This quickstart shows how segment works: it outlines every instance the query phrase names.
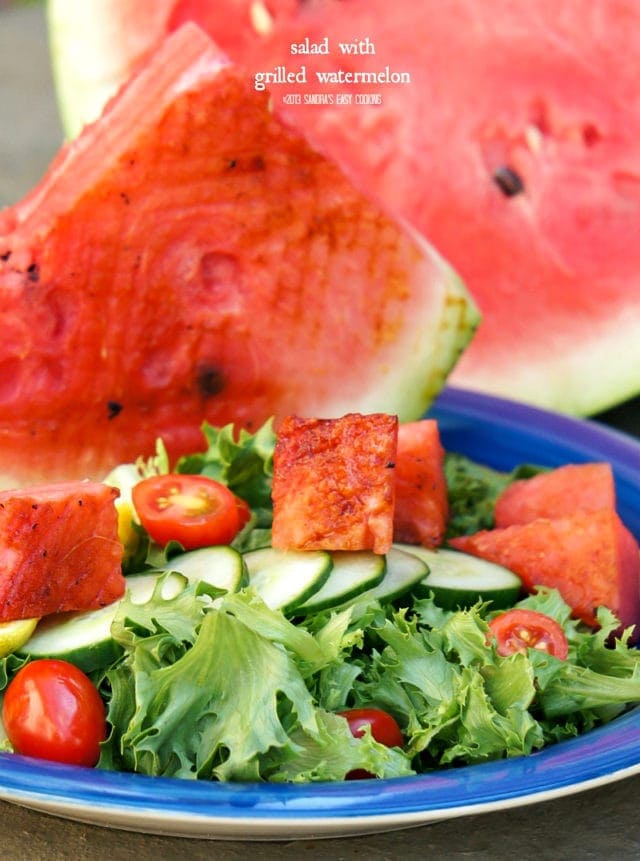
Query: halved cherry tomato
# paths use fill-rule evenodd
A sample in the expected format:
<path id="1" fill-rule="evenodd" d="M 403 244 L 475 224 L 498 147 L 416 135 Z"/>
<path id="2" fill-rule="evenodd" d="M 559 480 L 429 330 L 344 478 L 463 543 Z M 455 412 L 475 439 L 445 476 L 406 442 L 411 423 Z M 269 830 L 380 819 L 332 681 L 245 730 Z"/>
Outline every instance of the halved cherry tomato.
<path id="1" fill-rule="evenodd" d="M 98 691 L 89 678 L 74 665 L 62 660 L 44 659 L 32 661 L 21 668 L 9 684 L 4 694 L 2 716 L 7 735 L 16 752 L 28 756 L 75 765 L 94 766 L 99 759 L 100 743 L 107 737 L 105 707 Z"/>
<path id="2" fill-rule="evenodd" d="M 516 652 L 525 652 L 529 647 L 544 651 L 562 660 L 566 660 L 568 653 L 568 643 L 562 627 L 552 618 L 542 613 L 535 611 L 515 608 L 497 616 L 488 624 L 497 641 L 497 650 L 500 655 L 507 656 Z"/>
<path id="3" fill-rule="evenodd" d="M 178 541 L 187 550 L 213 545 L 229 544 L 246 521 L 239 499 L 224 485 L 206 476 L 196 475 L 169 474 L 147 478 L 135 485 L 132 490 L 132 500 L 141 523 L 154 541 L 163 546 L 172 540 Z"/>
<path id="4" fill-rule="evenodd" d="M 404 741 L 400 727 L 392 716 L 385 711 L 377 708 L 368 708 L 364 707 L 347 710 L 339 713 L 342 717 L 346 718 L 352 735 L 357 738 L 363 735 L 366 727 L 370 726 L 372 738 L 388 747 L 401 747 Z M 375 776 L 363 769 L 354 769 L 346 774 L 346 779 L 367 779 Z"/>

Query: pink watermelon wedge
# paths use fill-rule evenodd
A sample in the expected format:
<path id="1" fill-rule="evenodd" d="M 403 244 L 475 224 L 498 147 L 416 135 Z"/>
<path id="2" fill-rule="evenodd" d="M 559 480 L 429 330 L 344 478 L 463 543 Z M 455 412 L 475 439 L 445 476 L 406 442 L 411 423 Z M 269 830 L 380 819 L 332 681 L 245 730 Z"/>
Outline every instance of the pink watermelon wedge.
<path id="1" fill-rule="evenodd" d="M 431 548 L 437 547 L 443 543 L 449 512 L 444 462 L 445 453 L 441 441 L 437 422 L 431 418 L 405 423 L 399 426 L 395 466 L 396 477 L 394 519 L 394 542 L 422 545 Z"/>
<path id="2" fill-rule="evenodd" d="M 640 557 L 638 543 L 613 509 L 602 509 L 597 511 L 577 511 L 567 516 L 550 519 L 540 518 L 525 523 L 483 531 L 451 539 L 451 545 L 459 550 L 502 565 L 518 574 L 527 590 L 532 591 L 540 585 L 558 590 L 577 618 L 592 626 L 597 626 L 596 608 L 606 606 L 615 613 L 624 627 L 635 626 L 634 640 L 640 635 L 637 627 L 640 623 Z"/>
<path id="3" fill-rule="evenodd" d="M 494 511 L 495 527 L 500 528 L 526 523 L 538 518 L 555 518 L 568 516 L 577 511 L 594 512 L 603 509 L 616 510 L 616 495 L 614 475 L 610 464 L 601 462 L 590 462 L 565 465 L 529 478 L 517 480 L 508 485 L 497 498 Z"/>
<path id="4" fill-rule="evenodd" d="M 190 23 L 176 32 L 96 122 L 61 152 L 40 184 L 22 202 L 0 214 L 0 471 L 6 483 L 103 475 L 117 464 L 154 451 L 156 438 L 162 436 L 172 457 L 202 447 L 201 422 L 256 427 L 270 417 L 294 413 L 333 416 L 352 410 L 396 412 L 405 417 L 418 416 L 440 387 L 472 332 L 477 314 L 457 276 L 420 237 L 398 225 L 354 187 L 337 168 L 272 116 L 268 93 L 255 92 L 246 73 L 229 62 L 203 32 Z"/>
<path id="5" fill-rule="evenodd" d="M 640 7 L 635 0 L 586 3 L 581 0 L 480 0 L 472 5 L 464 0 L 396 0 L 391 9 L 385 0 L 329 0 L 300 4 L 263 0 L 165 0 L 158 4 L 156 27 L 170 29 L 189 17 L 199 21 L 231 56 L 257 72 L 306 69 L 307 84 L 274 86 L 274 110 L 336 162 L 358 186 L 428 237 L 461 275 L 483 311 L 483 325 L 450 379 L 455 383 L 575 414 L 591 414 L 640 391 L 640 244 L 640 104 L 636 74 L 640 60 Z M 89 13 L 83 0 L 50 0 L 59 70 L 70 71 L 65 57 L 69 46 L 85 52 L 82 74 L 107 57 L 99 42 L 107 24 L 115 27 L 120 81 L 126 78 L 133 60 L 126 52 L 127 38 L 143 29 L 133 20 L 117 25 L 127 2 L 102 2 Z M 385 73 L 407 73 L 410 83 L 320 83 L 315 73 Z M 293 91 L 303 94 L 334 94 L 334 104 L 286 104 L 284 97 Z M 335 94 L 379 95 L 380 105 L 337 104 Z M 61 80 L 61 100 L 72 112 L 78 73 Z M 317 44 L 328 38 L 330 54 L 292 54 L 291 44 Z M 365 39 L 375 53 L 342 54 L 338 44 L 356 44 Z M 156 4 L 154 0 L 138 0 L 135 7 L 142 20 Z"/>

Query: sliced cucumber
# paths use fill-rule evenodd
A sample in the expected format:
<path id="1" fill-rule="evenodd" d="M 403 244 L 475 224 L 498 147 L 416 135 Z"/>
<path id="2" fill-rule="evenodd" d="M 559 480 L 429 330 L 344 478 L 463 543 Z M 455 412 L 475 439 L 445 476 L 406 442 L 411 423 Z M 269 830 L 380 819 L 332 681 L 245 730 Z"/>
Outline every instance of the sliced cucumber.
<path id="1" fill-rule="evenodd" d="M 386 569 L 385 576 L 378 585 L 364 593 L 362 597 L 368 600 L 392 601 L 400 597 L 411 589 L 424 578 L 428 570 L 427 565 L 415 555 L 406 552 L 397 547 L 392 547 L 386 555 Z"/>
<path id="2" fill-rule="evenodd" d="M 325 551 L 286 551 L 267 547 L 247 552 L 243 557 L 248 571 L 249 583 L 271 609 L 279 609 L 286 613 L 292 611 L 306 601 L 323 586 L 330 574 L 333 564 L 331 555 Z"/>
<path id="3" fill-rule="evenodd" d="M 420 591 L 426 594 L 432 592 L 436 603 L 445 609 L 469 608 L 480 600 L 492 602 L 492 609 L 502 609 L 512 606 L 517 600 L 522 590 L 521 578 L 507 568 L 465 553 L 445 548 L 430 550 L 426 548 L 403 545 L 399 545 L 405 551 L 414 554 L 428 565 L 429 572 L 422 582 Z"/>
<path id="4" fill-rule="evenodd" d="M 297 606 L 296 613 L 308 614 L 340 605 L 379 584 L 385 576 L 386 568 L 386 560 L 384 556 L 374 554 L 370 551 L 335 551 L 331 553 L 333 567 L 324 585 L 302 604 Z"/>
<path id="5" fill-rule="evenodd" d="M 120 602 L 116 602 L 96 610 L 52 615 L 40 621 L 33 635 L 17 652 L 23 655 L 28 655 L 33 658 L 56 658 L 69 661 L 88 673 L 107 666 L 119 657 L 121 649 L 111 636 L 111 625 Z M 158 579 L 158 574 L 142 574 L 127 577 L 127 590 L 133 603 L 145 603 L 152 595 Z M 171 574 L 163 585 L 162 596 L 168 599 L 178 594 L 185 586 L 186 578 L 179 574 Z"/>
<path id="6" fill-rule="evenodd" d="M 181 554 L 170 559 L 164 570 L 170 570 L 184 575 L 191 581 L 200 580 L 217 588 L 230 592 L 235 592 L 248 583 L 247 570 L 241 554 L 231 546 L 222 546 L 206 547 Z"/>

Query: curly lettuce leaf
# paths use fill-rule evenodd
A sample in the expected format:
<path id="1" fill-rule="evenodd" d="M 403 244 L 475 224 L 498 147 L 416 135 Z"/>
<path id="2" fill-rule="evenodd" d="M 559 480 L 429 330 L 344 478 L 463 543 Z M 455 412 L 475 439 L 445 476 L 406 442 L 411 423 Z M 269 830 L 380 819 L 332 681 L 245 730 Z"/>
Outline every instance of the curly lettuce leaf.
<path id="1" fill-rule="evenodd" d="M 318 734 L 313 702 L 295 662 L 280 645 L 260 635 L 232 615 L 221 610 L 212 609 L 204 614 L 192 646 L 184 650 L 181 656 L 168 662 L 163 660 L 166 649 L 161 642 L 168 634 L 158 634 L 138 640 L 124 662 L 110 674 L 115 697 L 129 699 L 128 720 L 116 722 L 122 729 L 109 741 L 119 749 L 113 760 L 119 759 L 128 769 L 147 774 L 195 778 L 217 778 L 223 780 L 255 780 L 260 778 L 259 757 L 274 749 L 295 749 L 289 734 L 290 724 L 298 726 L 311 735 Z M 110 711 L 110 716 L 128 712 L 117 701 Z M 130 683 L 127 687 L 122 675 L 128 675 Z"/>
<path id="2" fill-rule="evenodd" d="M 235 493 L 243 499 L 255 510 L 271 509 L 271 482 L 273 471 L 273 456 L 275 445 L 275 433 L 273 429 L 273 421 L 269 420 L 253 434 L 243 429 L 236 433 L 233 423 L 219 429 L 205 423 L 202 428 L 208 446 L 206 451 L 181 458 L 176 465 L 177 472 L 206 475 L 226 485 Z"/>
<path id="3" fill-rule="evenodd" d="M 356 738 L 351 734 L 346 720 L 335 713 L 318 710 L 317 715 L 320 733 L 312 735 L 296 730 L 292 737 L 296 749 L 270 769 L 267 757 L 263 763 L 270 782 L 285 782 L 332 781 L 343 780 L 350 772 L 360 770 L 379 778 L 403 777 L 415 774 L 408 754 L 397 748 L 390 748 L 374 740 L 368 727 L 362 736 Z"/>
<path id="4" fill-rule="evenodd" d="M 539 466 L 524 464 L 509 472 L 502 472 L 478 463 L 463 455 L 453 452 L 447 452 L 444 461 L 444 469 L 448 492 L 449 514 L 446 539 L 494 527 L 495 502 L 504 489 L 515 480 L 530 477 L 545 469 Z"/>

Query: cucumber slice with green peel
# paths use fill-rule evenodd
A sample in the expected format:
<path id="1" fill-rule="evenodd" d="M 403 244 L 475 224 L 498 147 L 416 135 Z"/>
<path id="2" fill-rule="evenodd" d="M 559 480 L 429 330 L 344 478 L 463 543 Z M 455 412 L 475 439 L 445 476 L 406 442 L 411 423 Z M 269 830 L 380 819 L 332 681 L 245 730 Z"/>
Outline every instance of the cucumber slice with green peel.
<path id="1" fill-rule="evenodd" d="M 385 575 L 377 585 L 363 592 L 349 602 L 351 604 L 371 601 L 392 602 L 411 590 L 422 581 L 428 571 L 427 565 L 420 558 L 393 546 L 385 556 L 386 566 Z"/>
<path id="2" fill-rule="evenodd" d="M 419 558 L 396 547 L 392 547 L 386 555 L 386 569 L 385 576 L 377 586 L 365 593 L 365 597 L 381 601 L 393 601 L 412 589 L 417 583 L 421 582 L 428 570 L 427 565 Z"/>
<path id="3" fill-rule="evenodd" d="M 170 559 L 163 569 L 180 573 L 192 581 L 200 580 L 217 588 L 233 593 L 248 584 L 248 574 L 242 555 L 231 546 L 221 545 L 222 546 L 206 547 L 183 553 Z"/>
<path id="4" fill-rule="evenodd" d="M 343 604 L 379 584 L 386 575 L 386 558 L 369 551 L 331 551 L 333 567 L 324 585 L 302 604 L 296 607 L 296 613 L 308 614 Z"/>
<path id="5" fill-rule="evenodd" d="M 87 673 L 106 667 L 120 656 L 121 648 L 111 637 L 111 625 L 121 601 L 117 601 L 96 610 L 58 614 L 46 617 L 39 622 L 34 633 L 18 651 L 19 655 L 27 655 L 33 658 L 54 658 L 69 661 Z M 158 581 L 159 574 L 130 575 L 127 579 L 127 591 L 132 602 L 142 604 L 150 599 Z M 174 597 L 183 590 L 188 580 L 181 574 L 170 574 L 163 584 L 161 595 L 167 599 Z"/>
<path id="6" fill-rule="evenodd" d="M 399 545 L 406 552 L 413 553 L 427 564 L 429 572 L 420 585 L 420 592 L 425 595 L 432 593 L 436 603 L 444 609 L 452 610 L 469 608 L 479 601 L 491 601 L 492 609 L 504 609 L 513 605 L 518 599 L 522 591 L 522 582 L 515 573 L 502 566 L 459 551 L 443 548 L 431 550 L 427 548 Z"/>
<path id="7" fill-rule="evenodd" d="M 333 559 L 328 551 L 288 551 L 267 547 L 245 553 L 243 557 L 248 571 L 249 583 L 271 609 L 279 609 L 285 613 L 290 612 L 305 602 L 324 585 L 333 567 Z"/>

